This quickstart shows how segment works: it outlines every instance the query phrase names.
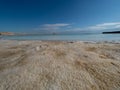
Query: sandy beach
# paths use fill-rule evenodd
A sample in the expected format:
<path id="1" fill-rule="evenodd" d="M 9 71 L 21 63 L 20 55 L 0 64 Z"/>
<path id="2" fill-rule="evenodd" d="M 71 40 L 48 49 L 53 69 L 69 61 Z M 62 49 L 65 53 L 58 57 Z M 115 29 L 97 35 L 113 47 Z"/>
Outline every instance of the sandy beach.
<path id="1" fill-rule="evenodd" d="M 120 43 L 113 43 L 103 42 L 95 43 L 91 42 L 73 41 L 27 41 L 7 40 L 0 40 L 0 90 L 120 90 Z"/>

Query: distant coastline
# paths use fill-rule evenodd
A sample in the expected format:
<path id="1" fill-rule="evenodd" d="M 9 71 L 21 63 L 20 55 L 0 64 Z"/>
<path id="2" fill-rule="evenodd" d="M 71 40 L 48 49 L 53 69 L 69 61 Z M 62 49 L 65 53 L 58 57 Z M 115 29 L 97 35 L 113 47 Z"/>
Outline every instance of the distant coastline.
<path id="1" fill-rule="evenodd" d="M 0 35 L 15 35 L 15 33 L 11 32 L 0 32 Z"/>
<path id="2" fill-rule="evenodd" d="M 112 31 L 110 32 L 101 32 L 104 34 L 120 34 L 120 31 Z"/>

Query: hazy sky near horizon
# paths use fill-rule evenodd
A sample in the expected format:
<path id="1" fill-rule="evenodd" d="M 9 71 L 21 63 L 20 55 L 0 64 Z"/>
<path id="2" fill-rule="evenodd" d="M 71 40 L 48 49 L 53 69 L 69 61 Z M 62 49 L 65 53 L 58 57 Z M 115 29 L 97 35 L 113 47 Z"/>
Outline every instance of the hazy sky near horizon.
<path id="1" fill-rule="evenodd" d="M 78 31 L 76 32 L 83 31 L 101 31 L 109 29 L 115 30 L 120 28 L 120 0 L 0 0 L 0 31 L 22 32 L 40 32 L 38 31 L 42 32 L 46 31 L 50 32 L 71 31 Z"/>

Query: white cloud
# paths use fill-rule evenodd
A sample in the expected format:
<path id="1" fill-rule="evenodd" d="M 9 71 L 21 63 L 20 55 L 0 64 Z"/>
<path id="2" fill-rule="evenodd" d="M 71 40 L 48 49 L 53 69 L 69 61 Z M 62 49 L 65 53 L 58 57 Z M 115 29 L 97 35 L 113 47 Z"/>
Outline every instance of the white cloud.
<path id="1" fill-rule="evenodd" d="M 63 31 L 65 32 L 70 31 L 68 32 L 73 31 L 77 31 L 75 32 L 79 31 L 77 32 L 84 31 L 98 31 L 102 30 L 100 31 L 105 30 L 113 30 L 120 29 L 120 22 L 110 22 L 112 23 L 107 23 L 97 24 L 95 25 L 82 28 L 80 27 L 73 27 L 71 24 L 63 23 L 47 24 L 39 25 L 41 26 L 35 29 L 35 30 L 39 31 L 43 31 L 44 33 L 44 31 L 51 32 L 62 32 L 60 31 L 64 32 Z"/>
<path id="2" fill-rule="evenodd" d="M 120 28 L 120 25 L 116 25 L 116 28 Z"/>
<path id="3" fill-rule="evenodd" d="M 101 26 L 96 26 L 98 25 L 94 26 L 91 26 L 84 29 L 87 30 L 101 30 L 106 29 L 108 28 Z"/>
<path id="4" fill-rule="evenodd" d="M 98 24 L 94 26 L 90 26 L 82 29 L 87 30 L 99 30 L 112 29 L 120 28 L 120 22 L 117 22 L 113 23 L 108 23 Z"/>
<path id="5" fill-rule="evenodd" d="M 82 31 L 98 31 L 102 30 L 100 31 L 105 30 L 111 30 L 112 29 L 113 30 L 120 29 L 120 22 L 114 22 L 110 23 L 106 23 L 98 24 L 95 25 L 82 28 L 78 27 L 68 29 L 67 31 L 79 31 L 77 32 Z"/>
<path id="6" fill-rule="evenodd" d="M 66 28 L 70 26 L 70 24 L 62 23 L 58 23 L 54 24 L 45 24 L 41 25 L 38 29 L 37 27 L 37 30 L 58 30 L 62 28 Z"/>
<path id="7" fill-rule="evenodd" d="M 45 24 L 42 26 L 47 27 L 60 27 L 69 26 L 71 24 L 60 23 L 58 24 Z"/>
<path id="8" fill-rule="evenodd" d="M 120 25 L 120 22 L 116 22 L 114 23 L 107 23 L 99 24 L 96 26 L 109 26 Z"/>

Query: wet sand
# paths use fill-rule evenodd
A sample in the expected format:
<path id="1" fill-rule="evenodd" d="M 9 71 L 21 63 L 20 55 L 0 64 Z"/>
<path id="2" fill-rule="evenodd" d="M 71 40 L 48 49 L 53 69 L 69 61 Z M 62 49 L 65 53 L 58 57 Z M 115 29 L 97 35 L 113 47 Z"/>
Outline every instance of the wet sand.
<path id="1" fill-rule="evenodd" d="M 103 42 L 95 43 L 90 42 L 74 41 L 26 41 L 6 40 L 0 40 L 0 90 L 120 90 L 120 43 L 107 43 Z"/>

